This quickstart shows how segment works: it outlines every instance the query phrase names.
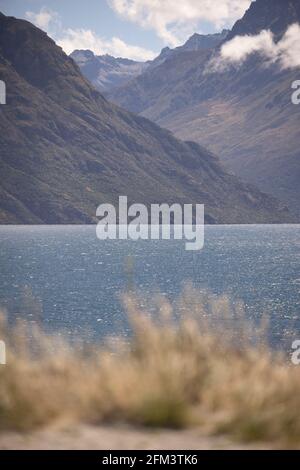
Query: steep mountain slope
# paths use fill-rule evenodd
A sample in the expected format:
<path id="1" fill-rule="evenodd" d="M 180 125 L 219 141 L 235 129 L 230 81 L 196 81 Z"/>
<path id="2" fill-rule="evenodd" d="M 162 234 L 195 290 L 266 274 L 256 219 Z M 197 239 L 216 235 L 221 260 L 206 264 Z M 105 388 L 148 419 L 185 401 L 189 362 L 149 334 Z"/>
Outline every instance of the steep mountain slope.
<path id="1" fill-rule="evenodd" d="M 153 71 L 147 71 L 130 83 L 108 95 L 111 100 L 135 112 L 140 113 L 172 131 L 180 138 L 194 140 L 201 143 L 219 155 L 228 169 L 248 181 L 257 185 L 263 190 L 272 193 L 286 203 L 300 216 L 300 153 L 299 146 L 300 106 L 291 105 L 292 82 L 300 78 L 300 69 L 282 71 L 277 64 L 267 67 L 261 56 L 252 55 L 241 68 L 232 68 L 224 72 L 206 74 L 206 66 L 211 56 L 209 50 L 190 53 L 183 53 L 178 57 L 169 59 Z M 280 39 L 290 25 L 296 22 L 300 23 L 300 0 L 256 0 L 228 34 L 226 41 L 238 36 L 248 34 L 256 34 L 265 29 L 270 29 L 275 35 L 276 40 Z"/>
<path id="2" fill-rule="evenodd" d="M 1 178 L 0 223 L 81 223 L 95 221 L 96 206 L 104 202 L 117 203 L 119 195 L 128 195 L 129 203 L 137 202 L 149 204 L 157 202 L 202 203 L 206 204 L 206 221 L 221 223 L 280 222 L 291 220 L 287 210 L 279 207 L 276 201 L 253 188 L 242 184 L 237 178 L 226 173 L 213 155 L 195 143 L 179 141 L 168 131 L 162 129 L 144 118 L 133 115 L 111 104 L 83 78 L 76 64 L 43 32 L 28 22 L 0 15 L 0 75 L 7 85 L 7 104 L 0 107 L 0 158 Z"/>
<path id="3" fill-rule="evenodd" d="M 115 87 L 123 85 L 143 72 L 147 67 L 149 63 L 137 62 L 132 60 L 120 58 L 115 58 L 109 55 L 96 56 L 91 50 L 75 50 L 70 55 L 80 68 L 83 75 L 101 92 L 108 91 Z"/>

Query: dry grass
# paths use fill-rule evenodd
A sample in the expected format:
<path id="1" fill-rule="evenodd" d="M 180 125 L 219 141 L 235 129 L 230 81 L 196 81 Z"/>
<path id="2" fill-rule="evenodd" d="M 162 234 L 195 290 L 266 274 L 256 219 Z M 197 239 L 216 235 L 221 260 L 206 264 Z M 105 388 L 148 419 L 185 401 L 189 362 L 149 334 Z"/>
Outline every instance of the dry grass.
<path id="1" fill-rule="evenodd" d="M 48 337 L 40 331 L 21 325 L 11 328 L 3 321 L 0 328 L 0 338 L 7 342 L 7 366 L 0 366 L 0 430 L 16 429 L 27 431 L 33 428 L 68 420 L 72 421 L 98 423 L 103 422 L 123 422 L 160 427 L 175 427 L 200 426 L 208 433 L 226 433 L 241 440 L 283 442 L 291 446 L 300 444 L 300 377 L 298 367 L 290 366 L 284 358 L 269 351 L 262 341 L 260 331 L 254 331 L 253 325 L 246 324 L 241 307 L 233 308 L 225 298 L 200 297 L 188 289 L 174 306 L 161 299 L 156 303 L 157 311 L 151 314 L 140 309 L 138 300 L 132 296 L 125 296 L 124 301 L 134 332 L 130 344 L 118 341 L 110 345 L 79 348 L 69 346 L 56 338 Z M 230 334 L 226 327 L 228 320 L 235 322 L 235 332 Z"/>

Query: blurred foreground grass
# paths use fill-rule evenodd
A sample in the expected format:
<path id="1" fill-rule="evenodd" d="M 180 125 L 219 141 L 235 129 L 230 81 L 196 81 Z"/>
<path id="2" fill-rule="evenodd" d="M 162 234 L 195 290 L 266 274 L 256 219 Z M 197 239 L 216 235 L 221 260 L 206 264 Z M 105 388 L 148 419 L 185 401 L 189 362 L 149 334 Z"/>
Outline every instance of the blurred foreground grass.
<path id="1" fill-rule="evenodd" d="M 0 338 L 5 340 L 7 349 L 7 365 L 0 367 L 0 431 L 13 430 L 28 431 L 38 427 L 63 422 L 83 422 L 87 423 L 120 422 L 157 427 L 199 427 L 209 434 L 227 434 L 239 440 L 283 442 L 289 445 L 300 444 L 300 376 L 298 368 L 289 364 L 285 358 L 269 349 L 264 340 L 264 328 L 256 328 L 247 322 L 240 306 L 233 307 L 225 297 L 219 298 L 198 295 L 194 290 L 187 289 L 173 306 L 162 298 L 157 300 L 154 314 L 141 307 L 138 299 L 132 295 L 124 296 L 124 302 L 134 333 L 129 343 L 121 339 L 112 343 L 107 341 L 101 345 L 81 347 L 71 346 L 57 337 L 48 336 L 36 327 L 20 324 L 10 328 L 3 318 L 0 327 Z M 234 322 L 235 328 L 227 328 L 228 322 Z"/>

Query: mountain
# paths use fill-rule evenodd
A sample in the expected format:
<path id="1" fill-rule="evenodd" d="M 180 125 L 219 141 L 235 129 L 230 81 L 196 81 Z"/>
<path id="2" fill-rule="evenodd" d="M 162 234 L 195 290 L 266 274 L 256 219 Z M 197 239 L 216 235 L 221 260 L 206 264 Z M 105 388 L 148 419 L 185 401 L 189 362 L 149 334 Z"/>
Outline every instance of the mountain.
<path id="1" fill-rule="evenodd" d="M 203 35 L 195 33 L 185 44 L 174 49 L 167 47 L 162 50 L 158 57 L 151 61 L 143 62 L 138 62 L 124 58 L 116 58 L 109 55 L 102 55 L 98 56 L 89 50 L 75 50 L 69 55 L 77 64 L 80 68 L 83 75 L 102 93 L 109 92 L 116 88 L 124 85 L 147 70 L 150 70 L 161 64 L 166 60 L 178 53 L 184 51 L 193 51 L 209 49 L 218 45 L 225 39 L 228 31 L 223 29 L 222 33 Z"/>
<path id="2" fill-rule="evenodd" d="M 265 29 L 270 29 L 278 39 L 285 33 L 287 26 L 296 22 L 299 22 L 300 8 L 300 4 L 299 0 L 255 0 L 250 6 L 244 15 L 243 18 L 237 21 L 230 32 L 228 33 L 227 40 L 230 40 L 236 36 L 250 35 L 254 35 Z"/>
<path id="3" fill-rule="evenodd" d="M 107 95 L 109 99 L 131 111 L 141 114 L 175 133 L 177 137 L 199 142 L 219 156 L 226 168 L 246 181 L 256 185 L 263 191 L 271 193 L 286 203 L 300 217 L 300 153 L 299 146 L 300 106 L 291 105 L 291 86 L 294 81 L 300 79 L 300 69 L 281 70 L 277 64 L 267 67 L 263 57 L 253 54 L 241 67 L 233 67 L 222 72 L 207 73 L 207 65 L 212 57 L 218 52 L 218 47 L 214 51 L 206 50 L 183 52 L 170 58 L 153 70 L 148 70 L 125 86 L 117 89 Z M 300 0 L 257 0 L 252 3 L 242 19 L 236 23 L 226 37 L 225 43 L 235 37 L 258 33 L 269 29 L 274 33 L 276 42 L 280 39 L 292 23 L 300 23 Z"/>
<path id="4" fill-rule="evenodd" d="M 181 46 L 172 49 L 168 47 L 163 48 L 159 56 L 150 62 L 150 70 L 154 66 L 161 65 L 164 61 L 174 57 L 177 54 L 183 52 L 190 52 L 210 49 L 216 47 L 222 43 L 226 38 L 229 31 L 224 29 L 221 33 L 210 34 L 204 35 L 195 33 Z"/>
<path id="5" fill-rule="evenodd" d="M 7 85 L 7 104 L 0 107 L 0 158 L 1 178 L 0 223 L 86 223 L 95 222 L 96 209 L 100 203 L 117 203 L 119 195 L 127 195 L 130 203 L 204 203 L 206 207 L 206 221 L 216 223 L 284 222 L 292 220 L 286 208 L 279 206 L 276 200 L 262 193 L 251 186 L 242 184 L 236 177 L 226 173 L 216 157 L 196 143 L 179 141 L 169 132 L 144 118 L 132 114 L 110 103 L 82 76 L 78 67 L 46 34 L 28 22 L 0 14 L 0 75 Z"/>
<path id="6" fill-rule="evenodd" d="M 131 79 L 139 75 L 147 68 L 148 64 L 127 59 L 119 58 L 115 58 L 109 55 L 96 56 L 91 50 L 75 50 L 70 55 L 80 68 L 83 75 L 101 92 L 108 91 L 115 87 L 120 86 L 126 83 Z"/>
<path id="7" fill-rule="evenodd" d="M 220 33 L 210 34 L 204 35 L 196 33 L 191 36 L 184 45 L 178 47 L 174 50 L 180 52 L 185 51 L 197 51 L 201 50 L 214 48 L 220 45 L 226 38 L 229 32 L 230 31 L 225 29 Z"/>

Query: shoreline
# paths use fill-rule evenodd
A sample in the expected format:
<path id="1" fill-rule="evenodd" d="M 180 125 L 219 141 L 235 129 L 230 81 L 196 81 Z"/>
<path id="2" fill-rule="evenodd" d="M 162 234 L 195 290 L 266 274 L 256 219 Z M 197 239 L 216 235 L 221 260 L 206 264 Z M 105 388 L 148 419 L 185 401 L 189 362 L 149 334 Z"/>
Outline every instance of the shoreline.
<path id="1" fill-rule="evenodd" d="M 122 425 L 105 425 L 97 426 L 81 424 L 56 429 L 50 428 L 38 430 L 29 433 L 9 432 L 0 432 L 0 450 L 129 450 L 246 450 L 270 450 L 278 447 L 270 443 L 261 443 L 245 444 L 232 441 L 228 437 L 204 435 L 199 428 L 181 430 L 161 429 L 154 429 Z"/>

